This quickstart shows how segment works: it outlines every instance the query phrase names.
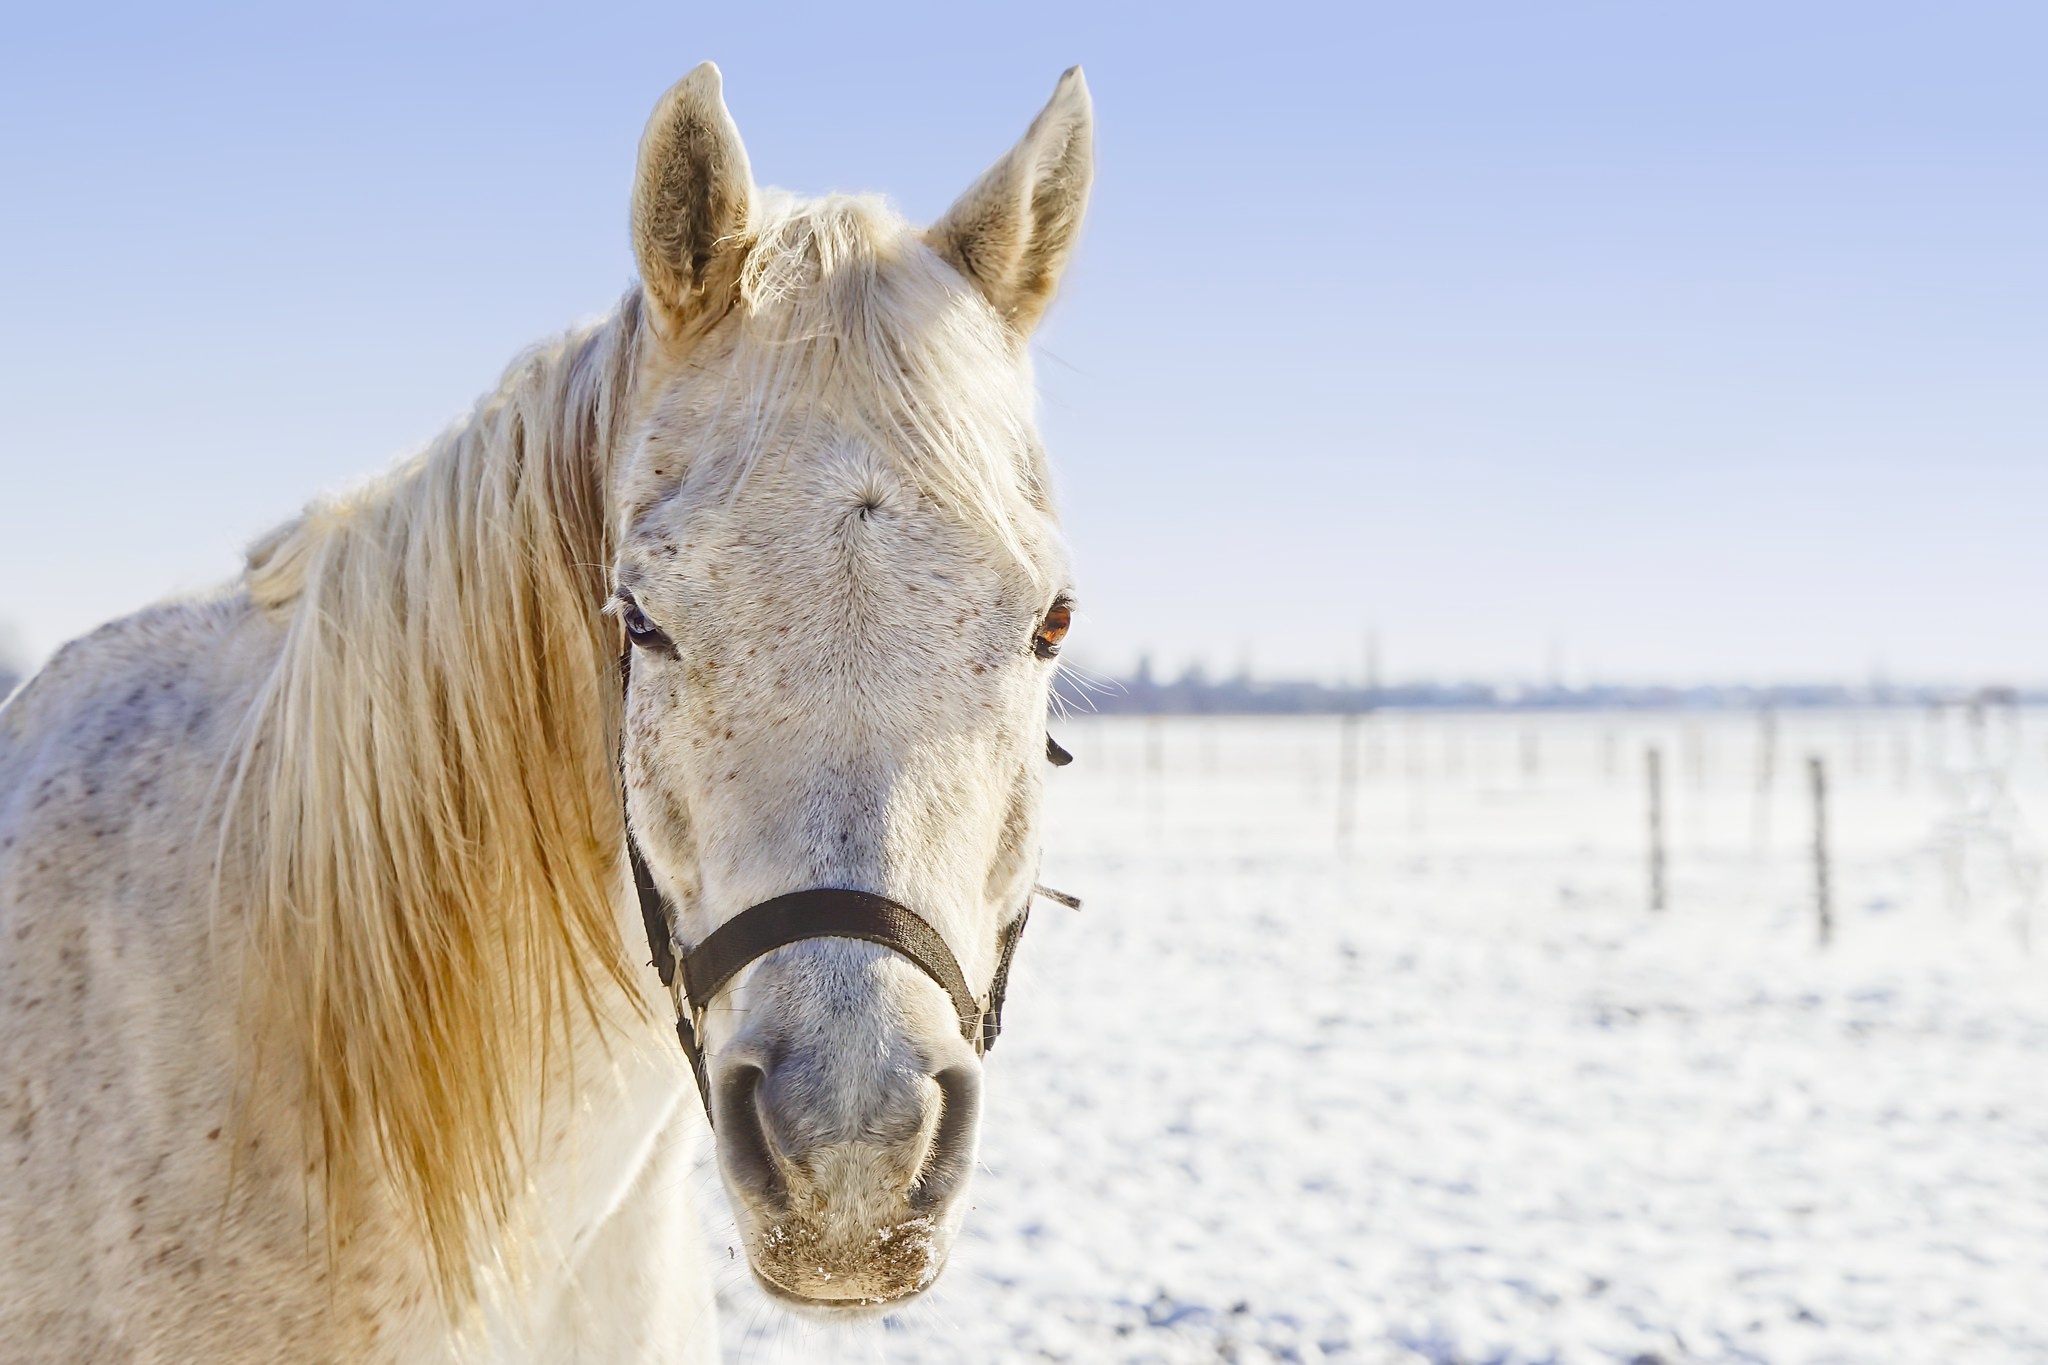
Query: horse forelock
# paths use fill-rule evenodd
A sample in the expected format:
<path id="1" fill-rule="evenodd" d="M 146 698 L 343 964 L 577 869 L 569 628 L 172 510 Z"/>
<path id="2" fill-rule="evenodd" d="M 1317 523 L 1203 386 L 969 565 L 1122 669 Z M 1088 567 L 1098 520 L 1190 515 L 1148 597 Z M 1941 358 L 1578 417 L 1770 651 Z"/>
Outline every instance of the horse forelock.
<path id="1" fill-rule="evenodd" d="M 722 382 L 689 386 L 691 400 L 707 409 L 688 425 L 696 441 L 683 463 L 716 462 L 718 468 L 689 470 L 695 484 L 735 499 L 760 464 L 806 447 L 805 434 L 821 415 L 862 437 L 867 449 L 920 491 L 999 543 L 1031 572 L 1038 562 L 1032 546 L 1053 514 L 1047 469 L 1035 429 L 1030 370 L 1019 340 L 974 289 L 879 197 L 844 195 L 805 200 L 766 190 L 756 205 L 733 309 L 718 344 L 728 347 Z M 664 480 L 642 488 L 644 506 L 667 498 L 685 471 L 667 466 Z"/>

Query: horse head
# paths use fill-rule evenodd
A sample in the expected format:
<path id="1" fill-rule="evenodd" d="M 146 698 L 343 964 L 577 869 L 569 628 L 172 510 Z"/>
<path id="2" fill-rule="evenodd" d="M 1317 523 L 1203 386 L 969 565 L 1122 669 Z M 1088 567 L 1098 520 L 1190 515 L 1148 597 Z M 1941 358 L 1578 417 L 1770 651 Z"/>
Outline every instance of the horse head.
<path id="1" fill-rule="evenodd" d="M 636 418 L 616 475 L 615 609 L 631 644 L 623 741 L 629 823 L 683 955 L 760 903 L 821 887 L 863 893 L 905 909 L 940 939 L 977 1003 L 986 1003 L 1035 881 L 1047 694 L 1073 596 L 1035 421 L 1027 344 L 1075 242 L 1091 174 L 1091 103 L 1078 69 L 1068 72 L 1029 131 L 931 228 L 917 231 L 875 199 L 801 200 L 756 188 L 714 67 L 703 65 L 662 98 L 642 139 L 632 221 L 647 324 Z M 976 1150 L 982 1067 L 974 1029 L 933 975 L 889 944 L 827 935 L 784 944 L 748 962 L 707 999 L 688 999 L 720 1166 L 757 1279 L 782 1300 L 827 1307 L 873 1306 L 920 1292 L 938 1275 L 957 1230 Z"/>

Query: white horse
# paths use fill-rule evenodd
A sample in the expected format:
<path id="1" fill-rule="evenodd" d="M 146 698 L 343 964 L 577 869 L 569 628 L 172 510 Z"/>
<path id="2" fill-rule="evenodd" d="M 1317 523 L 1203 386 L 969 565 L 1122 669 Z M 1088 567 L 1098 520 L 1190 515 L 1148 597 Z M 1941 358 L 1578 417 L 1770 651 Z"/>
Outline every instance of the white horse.
<path id="1" fill-rule="evenodd" d="M 1026 134 L 934 227 L 917 232 L 869 198 L 794 199 L 757 189 L 709 63 L 663 97 L 642 140 L 631 217 L 641 280 L 608 318 L 521 358 L 467 419 L 386 476 L 268 535 L 219 595 L 156 606 L 68 645 L 0 711 L 0 1353 L 45 1361 L 706 1360 L 716 1355 L 710 1284 L 684 1177 L 705 1120 L 647 949 L 627 853 L 629 826 L 686 947 L 761 901 L 807 887 L 855 888 L 915 909 L 985 1002 L 1005 938 L 1033 889 L 1048 682 L 1068 611 L 1068 573 L 1034 424 L 1026 344 L 1075 241 L 1091 174 L 1091 102 L 1075 69 Z M 757 1280 L 782 1300 L 851 1312 L 921 1292 L 947 1259 L 975 1146 L 980 1062 L 949 996 L 903 954 L 872 942 L 816 937 L 767 954 L 690 1010 L 701 1026 L 721 1169 Z"/>

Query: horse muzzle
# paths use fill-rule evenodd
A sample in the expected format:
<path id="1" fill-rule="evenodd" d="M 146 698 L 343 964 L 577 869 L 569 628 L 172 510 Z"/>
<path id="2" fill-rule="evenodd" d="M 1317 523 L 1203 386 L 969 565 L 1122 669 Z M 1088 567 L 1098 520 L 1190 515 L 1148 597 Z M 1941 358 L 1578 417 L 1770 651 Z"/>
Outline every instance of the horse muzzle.
<path id="1" fill-rule="evenodd" d="M 789 1060 L 765 1068 L 751 1059 L 720 1065 L 714 1091 L 718 1155 L 757 1276 L 779 1297 L 825 1307 L 871 1307 L 909 1297 L 929 1287 L 943 1267 L 974 1162 L 980 1106 L 979 1066 L 971 1062 L 928 1075 L 904 1077 L 880 1096 L 868 1095 L 856 1113 L 838 1110 L 849 1122 L 820 1122 L 820 1100 L 807 1068 Z"/>

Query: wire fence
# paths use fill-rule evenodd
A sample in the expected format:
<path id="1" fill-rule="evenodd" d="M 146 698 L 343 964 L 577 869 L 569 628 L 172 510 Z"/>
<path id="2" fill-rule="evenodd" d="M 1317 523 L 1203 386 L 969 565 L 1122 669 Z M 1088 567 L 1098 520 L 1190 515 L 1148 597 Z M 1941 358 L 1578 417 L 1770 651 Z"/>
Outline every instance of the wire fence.
<path id="1" fill-rule="evenodd" d="M 1054 726 L 1079 761 L 1069 774 L 1112 790 L 1077 838 L 1089 844 L 1176 848 L 1191 856 L 1226 855 L 1234 848 L 1329 854 L 1344 859 L 1566 858 L 1589 886 L 1682 913 L 1733 893 L 1821 911 L 1888 912 L 1900 878 L 1863 876 L 1868 868 L 1911 871 L 1912 896 L 1962 920 L 1998 920 L 2028 945 L 2043 906 L 2048 773 L 2048 711 L 1993 704 L 1904 709 L 1729 712 L 1503 713 L 1381 712 L 1325 717 L 1073 717 Z"/>

